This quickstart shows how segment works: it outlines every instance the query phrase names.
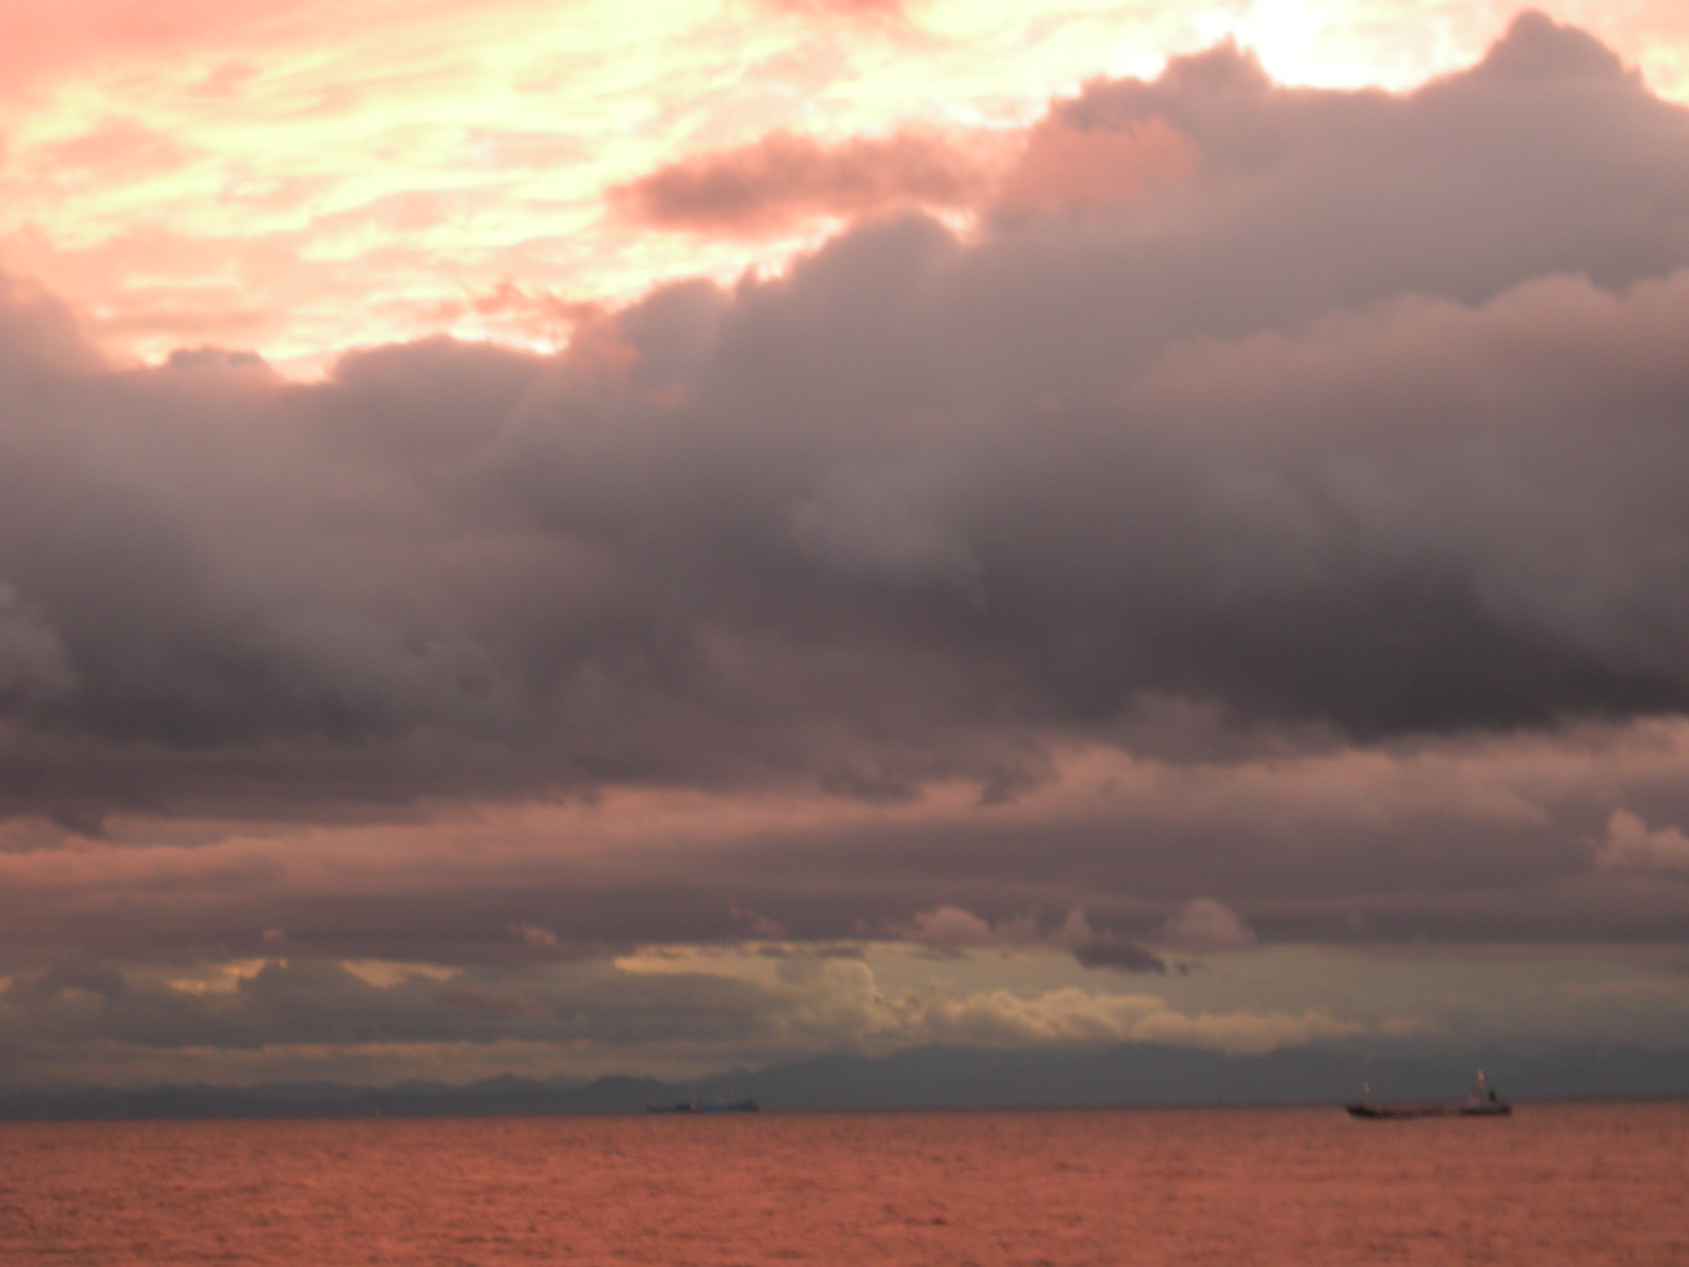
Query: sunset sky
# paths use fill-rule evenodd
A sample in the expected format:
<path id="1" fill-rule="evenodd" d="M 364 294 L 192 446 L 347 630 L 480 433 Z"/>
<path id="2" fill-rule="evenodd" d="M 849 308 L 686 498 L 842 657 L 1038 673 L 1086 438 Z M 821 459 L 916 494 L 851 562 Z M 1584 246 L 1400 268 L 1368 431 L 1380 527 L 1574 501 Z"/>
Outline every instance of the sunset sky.
<path id="1" fill-rule="evenodd" d="M 1679 0 L 1515 9 L 1475 2 L 981 3 L 974 0 L 0 0 L 0 1085 L 699 1073 L 825 1052 L 1150 1042 L 1245 1054 L 1332 1044 L 1398 1054 L 1587 1041 L 1689 1049 L 1689 11 Z"/>

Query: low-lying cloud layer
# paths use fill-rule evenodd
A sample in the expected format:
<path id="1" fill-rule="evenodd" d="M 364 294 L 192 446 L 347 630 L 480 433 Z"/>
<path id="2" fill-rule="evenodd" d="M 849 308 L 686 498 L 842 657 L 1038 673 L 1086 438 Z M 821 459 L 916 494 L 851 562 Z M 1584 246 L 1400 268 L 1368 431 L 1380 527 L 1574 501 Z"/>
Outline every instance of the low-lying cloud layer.
<path id="1" fill-rule="evenodd" d="M 1174 61 L 1157 81 L 1099 81 L 1055 106 L 990 180 L 895 139 L 838 154 L 787 138 L 651 179 L 619 196 L 653 220 L 742 229 L 800 214 L 906 208 L 850 227 L 780 277 L 666 286 L 625 311 L 584 315 L 561 356 L 434 339 L 347 354 L 321 384 L 287 383 L 253 356 L 202 348 L 150 369 L 105 364 L 58 303 L 16 279 L 0 290 L 0 695 L 9 936 L 18 944 L 256 948 L 266 928 L 338 952 L 455 959 L 765 934 L 1064 946 L 1084 963 L 1155 972 L 1166 948 L 1235 948 L 1278 937 L 1655 938 L 1682 926 L 1689 692 L 1689 111 L 1661 102 L 1594 39 L 1527 14 L 1481 65 L 1406 95 L 1279 88 L 1234 47 Z M 702 807 L 629 838 L 595 839 L 591 806 L 694 796 Z M 548 826 L 506 830 L 489 805 L 557 802 Z M 1249 1050 L 1325 1024 L 1313 1013 L 1265 1019 Z M 965 232 L 907 207 L 926 201 L 974 216 Z M 1022 1026 L 1082 1024 L 1022 1010 Z M 292 988 L 272 972 L 244 992 Z"/>
<path id="2" fill-rule="evenodd" d="M 867 965 L 850 959 L 813 963 L 764 984 L 702 972 L 630 973 L 595 964 L 563 972 L 448 977 L 399 965 L 379 965 L 385 975 L 371 980 L 369 966 L 278 959 L 242 965 L 224 981 L 136 979 L 91 963 L 67 964 L 19 978 L 0 1001 L 9 1033 L 28 1033 L 44 1044 L 105 1041 L 145 1048 L 186 1046 L 249 1049 L 288 1043 L 574 1042 L 601 1046 L 766 1044 L 771 1050 L 885 1049 L 927 1043 L 1013 1047 L 1042 1042 L 1118 1043 L 1136 1038 L 1176 1045 L 1254 1052 L 1366 1032 L 1369 1026 L 1312 1013 L 1302 1016 L 1237 1012 L 1193 1016 L 1180 1013 L 1155 994 L 1066 988 L 1036 992 L 997 990 L 946 994 L 930 990 L 884 991 Z"/>

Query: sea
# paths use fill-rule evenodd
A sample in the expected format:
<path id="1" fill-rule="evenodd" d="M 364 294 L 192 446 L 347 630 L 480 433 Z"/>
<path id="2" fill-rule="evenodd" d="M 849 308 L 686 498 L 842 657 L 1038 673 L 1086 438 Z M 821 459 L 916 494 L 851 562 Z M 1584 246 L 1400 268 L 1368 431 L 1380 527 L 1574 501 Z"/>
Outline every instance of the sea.
<path id="1" fill-rule="evenodd" d="M 1531 1267 L 1689 1264 L 1689 1102 L 1520 1104 L 1511 1118 L 1352 1121 L 1338 1108 L 708 1114 L 601 1117 L 33 1123 L 0 1123 L 0 1260 L 6 1267 L 172 1265 L 499 1267 L 506 1264 L 638 1264 L 664 1267 L 1110 1265 L 1510 1264 Z"/>

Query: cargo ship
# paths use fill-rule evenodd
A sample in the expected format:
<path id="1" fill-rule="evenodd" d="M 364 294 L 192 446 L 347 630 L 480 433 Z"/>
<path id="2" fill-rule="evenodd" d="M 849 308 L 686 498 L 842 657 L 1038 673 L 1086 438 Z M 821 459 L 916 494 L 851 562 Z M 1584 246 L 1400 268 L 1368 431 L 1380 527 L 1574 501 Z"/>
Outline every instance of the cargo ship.
<path id="1" fill-rule="evenodd" d="M 1511 1105 L 1499 1097 L 1480 1071 L 1474 1088 L 1464 1101 L 1419 1103 L 1375 1104 L 1368 1098 L 1345 1106 L 1350 1117 L 1366 1119 L 1387 1119 L 1445 1117 L 1497 1117 L 1511 1115 Z"/>

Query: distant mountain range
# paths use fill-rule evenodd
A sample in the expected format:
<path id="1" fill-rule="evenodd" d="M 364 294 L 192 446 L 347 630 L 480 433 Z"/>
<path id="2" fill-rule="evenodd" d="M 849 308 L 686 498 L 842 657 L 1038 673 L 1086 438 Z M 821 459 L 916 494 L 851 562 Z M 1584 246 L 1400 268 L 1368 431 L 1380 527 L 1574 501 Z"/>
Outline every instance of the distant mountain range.
<path id="1" fill-rule="evenodd" d="M 1464 1094 L 1479 1067 L 1509 1099 L 1689 1097 L 1689 1051 L 1591 1045 L 1524 1052 L 1489 1047 L 1454 1056 L 1389 1057 L 1347 1048 L 1285 1050 L 1262 1056 L 1240 1056 L 1145 1044 L 1086 1050 L 921 1047 L 878 1058 L 841 1054 L 678 1082 L 611 1076 L 588 1082 L 498 1077 L 465 1085 L 412 1082 L 374 1089 L 327 1082 L 262 1085 L 238 1088 L 191 1085 L 142 1088 L 0 1089 L 0 1119 L 78 1119 L 519 1115 L 636 1113 L 679 1101 L 724 1102 L 753 1097 L 768 1110 L 827 1110 L 1333 1103 L 1355 1097 L 1365 1082 L 1383 1099 L 1451 1098 Z"/>

